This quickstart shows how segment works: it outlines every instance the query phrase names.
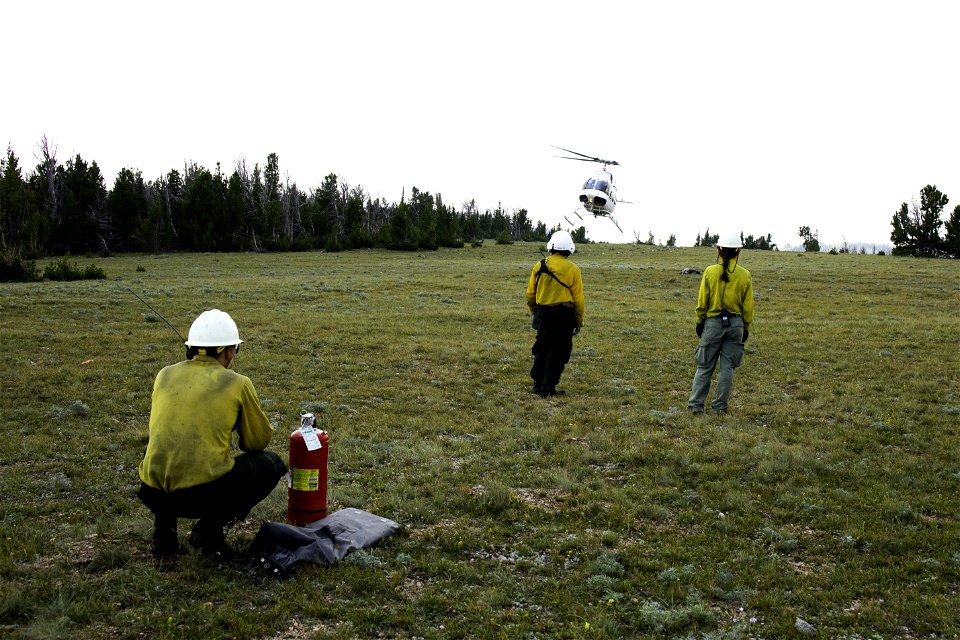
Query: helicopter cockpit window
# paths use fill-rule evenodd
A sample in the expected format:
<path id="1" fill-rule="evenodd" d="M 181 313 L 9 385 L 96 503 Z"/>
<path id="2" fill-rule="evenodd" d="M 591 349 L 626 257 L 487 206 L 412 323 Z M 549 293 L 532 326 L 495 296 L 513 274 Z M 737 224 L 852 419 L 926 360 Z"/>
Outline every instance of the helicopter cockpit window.
<path id="1" fill-rule="evenodd" d="M 607 194 L 608 188 L 608 182 L 605 180 L 597 180 L 595 188 Z"/>
<path id="2" fill-rule="evenodd" d="M 594 189 L 595 187 L 595 179 L 593 178 L 589 178 L 585 183 L 583 187 L 583 189 Z"/>

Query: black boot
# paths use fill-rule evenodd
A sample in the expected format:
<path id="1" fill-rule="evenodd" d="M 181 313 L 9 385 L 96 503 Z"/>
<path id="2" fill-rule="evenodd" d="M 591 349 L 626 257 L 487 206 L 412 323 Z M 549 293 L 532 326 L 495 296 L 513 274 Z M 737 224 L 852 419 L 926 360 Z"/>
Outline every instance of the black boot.
<path id="1" fill-rule="evenodd" d="M 177 526 L 176 519 L 164 518 L 157 517 L 151 542 L 151 552 L 155 558 L 160 559 L 170 558 L 182 553 L 177 534 Z"/>
<path id="2" fill-rule="evenodd" d="M 199 520 L 194 527 L 188 538 L 188 543 L 206 558 L 216 560 L 228 560 L 234 557 L 234 552 L 226 543 L 224 537 L 224 528 L 222 524 Z"/>

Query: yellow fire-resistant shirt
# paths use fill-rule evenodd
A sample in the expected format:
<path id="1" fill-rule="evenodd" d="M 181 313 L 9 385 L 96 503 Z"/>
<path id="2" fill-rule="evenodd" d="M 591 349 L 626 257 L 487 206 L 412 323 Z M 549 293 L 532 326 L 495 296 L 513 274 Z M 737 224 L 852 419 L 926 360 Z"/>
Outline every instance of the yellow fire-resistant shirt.
<path id="1" fill-rule="evenodd" d="M 156 378 L 153 389 L 148 442 L 144 458 L 139 467 L 140 479 L 152 487 L 168 492 L 210 482 L 231 470 L 235 461 L 231 453 L 231 434 L 238 430 L 240 447 L 243 451 L 257 451 L 265 449 L 270 441 L 273 431 L 250 379 L 222 366 L 215 358 L 198 355 L 193 358 L 163 368 Z"/>
<path id="2" fill-rule="evenodd" d="M 537 306 L 567 305 L 573 308 L 575 315 L 577 327 L 582 327 L 585 307 L 581 272 L 578 266 L 566 257 L 557 253 L 552 253 L 546 259 L 546 265 L 560 282 L 544 272 L 537 278 L 540 267 L 539 260 L 534 266 L 528 284 L 526 292 L 526 301 L 531 312 L 535 312 Z"/>
<path id="3" fill-rule="evenodd" d="M 720 316 L 722 308 L 726 308 L 729 312 L 742 316 L 745 326 L 749 327 L 754 318 L 754 298 L 751 275 L 748 270 L 736 264 L 736 258 L 729 262 L 727 270 L 729 278 L 729 283 L 722 280 L 723 267 L 720 263 L 709 266 L 704 271 L 699 292 L 696 310 L 697 323 L 702 324 L 706 318 Z"/>

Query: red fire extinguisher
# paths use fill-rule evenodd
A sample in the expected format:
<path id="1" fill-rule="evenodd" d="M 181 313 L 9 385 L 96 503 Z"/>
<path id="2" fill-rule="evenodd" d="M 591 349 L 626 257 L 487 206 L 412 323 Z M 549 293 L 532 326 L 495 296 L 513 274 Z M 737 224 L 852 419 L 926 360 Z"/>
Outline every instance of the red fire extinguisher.
<path id="1" fill-rule="evenodd" d="M 327 469 L 329 450 L 329 436 L 326 431 L 316 429 L 316 420 L 313 414 L 308 413 L 301 415 L 301 427 L 290 434 L 288 482 L 288 522 L 296 526 L 303 526 L 325 517 L 327 513 Z"/>

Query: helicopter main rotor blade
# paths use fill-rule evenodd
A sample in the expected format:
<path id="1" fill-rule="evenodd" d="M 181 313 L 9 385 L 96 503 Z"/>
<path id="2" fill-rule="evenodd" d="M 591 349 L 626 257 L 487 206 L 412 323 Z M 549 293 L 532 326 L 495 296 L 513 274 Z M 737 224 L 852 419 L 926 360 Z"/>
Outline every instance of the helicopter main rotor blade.
<path id="1" fill-rule="evenodd" d="M 606 160 L 571 150 L 559 147 L 554 145 L 550 145 L 557 149 L 573 154 L 580 157 L 578 158 L 559 156 L 560 158 L 594 162 L 613 166 L 617 166 L 620 164 L 616 161 Z"/>
<path id="2" fill-rule="evenodd" d="M 550 145 L 555 148 L 581 157 L 587 159 L 591 161 L 601 161 L 598 158 L 584 154 L 571 150 L 563 148 L 554 145 Z"/>

